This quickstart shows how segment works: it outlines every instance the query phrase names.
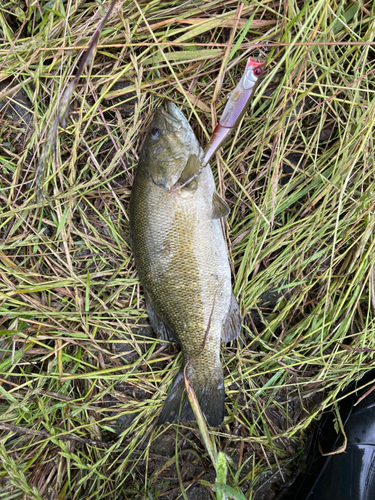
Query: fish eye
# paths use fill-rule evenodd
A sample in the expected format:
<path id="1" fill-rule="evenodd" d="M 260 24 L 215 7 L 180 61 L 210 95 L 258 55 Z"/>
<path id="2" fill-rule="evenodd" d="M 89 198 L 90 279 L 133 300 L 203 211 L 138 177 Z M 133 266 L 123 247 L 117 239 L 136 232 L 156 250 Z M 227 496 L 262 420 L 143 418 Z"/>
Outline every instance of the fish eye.
<path id="1" fill-rule="evenodd" d="M 257 76 L 260 76 L 262 74 L 262 70 L 261 68 L 257 68 L 254 70 L 254 74 Z"/>
<path id="2" fill-rule="evenodd" d="M 155 138 L 159 137 L 160 133 L 160 130 L 158 128 L 154 128 L 151 130 L 151 134 L 153 138 Z"/>

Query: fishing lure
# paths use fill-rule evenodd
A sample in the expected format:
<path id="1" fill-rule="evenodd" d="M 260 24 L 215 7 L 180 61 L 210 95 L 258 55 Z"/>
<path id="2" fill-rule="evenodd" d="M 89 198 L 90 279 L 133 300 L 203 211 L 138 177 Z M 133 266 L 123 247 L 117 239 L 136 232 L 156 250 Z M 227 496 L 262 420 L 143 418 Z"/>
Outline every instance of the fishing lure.
<path id="1" fill-rule="evenodd" d="M 250 103 L 256 87 L 259 83 L 259 77 L 262 75 L 265 62 L 254 59 L 250 57 L 247 62 L 244 74 L 233 92 L 230 95 L 221 118 L 214 130 L 212 137 L 204 152 L 201 162 L 201 168 L 205 167 L 209 161 L 216 152 L 226 141 L 239 124 Z"/>

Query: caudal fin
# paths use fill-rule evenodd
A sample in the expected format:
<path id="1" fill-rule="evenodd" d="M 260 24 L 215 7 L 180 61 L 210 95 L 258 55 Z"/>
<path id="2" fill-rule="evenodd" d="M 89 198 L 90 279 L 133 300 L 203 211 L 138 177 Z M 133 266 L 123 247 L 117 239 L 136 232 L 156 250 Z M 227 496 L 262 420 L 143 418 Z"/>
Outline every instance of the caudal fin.
<path id="1" fill-rule="evenodd" d="M 222 373 L 206 381 L 205 385 L 194 383 L 194 378 L 191 374 L 189 379 L 195 393 L 201 409 L 206 418 L 208 424 L 213 427 L 217 427 L 221 425 L 224 419 L 224 405 L 225 395 L 223 377 Z M 186 392 L 183 370 L 180 370 L 166 399 L 158 420 L 158 425 L 168 422 L 170 423 L 183 422 L 191 422 L 196 420 Z"/>

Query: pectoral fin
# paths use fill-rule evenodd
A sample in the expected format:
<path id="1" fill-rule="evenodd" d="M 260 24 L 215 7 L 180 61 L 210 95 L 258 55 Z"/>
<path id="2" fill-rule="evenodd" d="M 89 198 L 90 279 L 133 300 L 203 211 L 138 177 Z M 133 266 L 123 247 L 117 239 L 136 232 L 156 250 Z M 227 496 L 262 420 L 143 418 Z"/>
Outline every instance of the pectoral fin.
<path id="1" fill-rule="evenodd" d="M 198 174 L 200 169 L 200 162 L 196 154 L 190 154 L 185 167 L 181 174 L 180 178 L 181 182 L 185 183 L 187 182 Z"/>
<path id="2" fill-rule="evenodd" d="M 227 204 L 218 194 L 218 193 L 214 192 L 213 194 L 212 205 L 212 217 L 213 219 L 217 219 L 225 216 L 229 214 L 230 210 Z"/>

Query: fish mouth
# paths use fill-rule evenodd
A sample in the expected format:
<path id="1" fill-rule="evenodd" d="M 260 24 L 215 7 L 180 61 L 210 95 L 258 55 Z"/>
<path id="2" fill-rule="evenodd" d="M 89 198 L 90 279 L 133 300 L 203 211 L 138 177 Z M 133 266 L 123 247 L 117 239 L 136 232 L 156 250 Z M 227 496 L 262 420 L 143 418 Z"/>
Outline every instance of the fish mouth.
<path id="1" fill-rule="evenodd" d="M 175 116 L 171 113 L 170 113 L 168 107 L 166 110 L 164 107 L 160 108 L 161 115 L 163 116 L 166 128 L 169 132 L 176 132 L 182 129 L 182 125 L 179 119 L 175 118 Z"/>
<path id="2" fill-rule="evenodd" d="M 167 114 L 168 114 L 174 119 L 178 121 L 181 121 L 181 114 L 182 114 L 178 108 L 173 102 L 169 101 L 168 100 L 165 104 L 165 110 Z"/>
<path id="3" fill-rule="evenodd" d="M 171 101 L 167 101 L 162 108 L 162 113 L 166 120 L 166 124 L 169 131 L 174 132 L 179 130 L 182 128 L 190 127 L 186 118 L 177 106 Z"/>

